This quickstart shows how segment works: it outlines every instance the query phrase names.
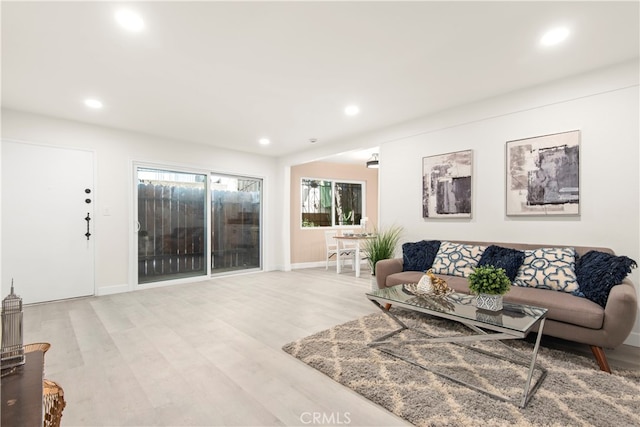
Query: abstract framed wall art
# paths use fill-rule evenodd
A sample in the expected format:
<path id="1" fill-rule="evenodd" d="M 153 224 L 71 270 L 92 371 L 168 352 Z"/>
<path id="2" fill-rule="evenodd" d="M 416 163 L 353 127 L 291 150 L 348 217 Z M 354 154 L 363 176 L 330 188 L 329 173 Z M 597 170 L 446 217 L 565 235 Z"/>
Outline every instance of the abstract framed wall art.
<path id="1" fill-rule="evenodd" d="M 580 130 L 566 132 L 506 142 L 506 212 L 507 216 L 526 215 L 578 215 L 580 198 L 579 179 L 579 164 Z"/>
<path id="2" fill-rule="evenodd" d="M 426 157 L 423 158 L 423 218 L 471 218 L 472 209 L 472 171 L 473 155 L 472 150 L 462 151 Z"/>

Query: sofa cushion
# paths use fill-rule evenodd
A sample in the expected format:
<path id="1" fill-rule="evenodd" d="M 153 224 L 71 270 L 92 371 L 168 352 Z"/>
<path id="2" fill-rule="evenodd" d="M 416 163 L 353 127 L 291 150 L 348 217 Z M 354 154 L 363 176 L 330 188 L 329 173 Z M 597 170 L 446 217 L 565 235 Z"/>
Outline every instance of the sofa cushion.
<path id="1" fill-rule="evenodd" d="M 389 275 L 386 277 L 385 286 L 387 287 L 391 287 L 396 285 L 414 283 L 418 283 L 420 279 L 426 273 L 418 271 L 406 271 L 404 272 L 394 273 Z"/>
<path id="2" fill-rule="evenodd" d="M 547 308 L 548 310 L 547 317 L 548 319 L 592 329 L 602 329 L 604 322 L 604 309 L 597 304 L 585 298 L 580 298 L 570 293 L 558 292 L 546 289 L 512 286 L 509 292 L 504 295 L 504 301 L 509 302 Z"/>
<path id="3" fill-rule="evenodd" d="M 525 258 L 513 283 L 516 286 L 548 289 L 570 293 L 577 292 L 579 288 L 575 271 L 575 250 L 572 248 L 541 248 L 532 250 L 525 250 Z"/>
<path id="4" fill-rule="evenodd" d="M 418 283 L 420 279 L 424 276 L 424 272 L 410 271 L 402 272 L 390 274 L 386 278 L 385 286 L 390 287 L 401 284 Z M 437 275 L 440 278 L 445 280 L 448 286 L 456 292 L 469 293 L 468 283 L 468 279 L 459 276 Z"/>
<path id="5" fill-rule="evenodd" d="M 419 271 L 424 272 L 431 268 L 441 243 L 440 241 L 434 240 L 431 241 L 423 240 L 419 242 L 410 242 L 402 244 L 403 258 L 403 271 Z"/>
<path id="6" fill-rule="evenodd" d="M 590 251 L 583 256 L 578 258 L 576 262 L 576 274 L 579 287 L 579 292 L 587 298 L 605 308 L 608 299 L 609 293 L 612 287 L 622 282 L 631 271 L 631 269 L 638 266 L 635 261 L 625 256 L 617 256 L 610 254 L 597 251 Z"/>
<path id="7" fill-rule="evenodd" d="M 493 245 L 489 245 L 483 253 L 478 263 L 478 266 L 483 266 L 490 265 L 504 269 L 507 276 L 512 283 L 517 275 L 519 269 L 523 262 L 525 257 L 525 253 L 519 250 Z"/>
<path id="8" fill-rule="evenodd" d="M 477 265 L 486 247 L 484 246 L 462 244 L 445 241 L 441 243 L 440 247 L 437 254 L 432 267 L 435 274 L 443 274 L 464 277 L 468 277 L 469 275 Z"/>

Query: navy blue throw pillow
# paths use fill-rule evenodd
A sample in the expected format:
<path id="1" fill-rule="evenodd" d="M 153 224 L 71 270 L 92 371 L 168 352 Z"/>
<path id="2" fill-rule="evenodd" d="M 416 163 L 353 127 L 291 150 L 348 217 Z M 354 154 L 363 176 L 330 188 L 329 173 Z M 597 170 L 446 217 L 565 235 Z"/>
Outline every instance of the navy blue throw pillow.
<path id="1" fill-rule="evenodd" d="M 434 240 L 429 241 L 423 240 L 424 241 L 405 243 L 402 245 L 403 255 L 403 271 L 426 271 L 431 268 L 441 243 L 440 241 Z"/>
<path id="2" fill-rule="evenodd" d="M 486 248 L 477 264 L 479 266 L 491 265 L 505 270 L 507 277 L 513 282 L 517 274 L 520 267 L 524 261 L 525 257 L 525 252 L 518 250 L 495 245 L 491 245 Z"/>
<path id="3" fill-rule="evenodd" d="M 579 286 L 579 291 L 587 298 L 605 307 L 608 299 L 609 293 L 612 287 L 622 282 L 627 275 L 631 273 L 631 269 L 637 267 L 637 263 L 633 260 L 625 256 L 619 256 L 597 251 L 590 251 L 576 260 L 576 274 Z"/>

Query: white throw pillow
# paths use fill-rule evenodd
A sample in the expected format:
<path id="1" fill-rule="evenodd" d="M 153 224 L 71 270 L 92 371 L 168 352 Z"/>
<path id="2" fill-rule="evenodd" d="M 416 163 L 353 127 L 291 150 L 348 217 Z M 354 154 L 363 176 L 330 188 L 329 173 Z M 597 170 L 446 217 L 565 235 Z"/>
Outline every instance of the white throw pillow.
<path id="1" fill-rule="evenodd" d="M 485 246 L 470 245 L 448 242 L 446 241 L 441 243 L 432 267 L 435 274 L 441 274 L 464 277 L 468 277 L 476 266 L 486 248 Z"/>
<path id="2" fill-rule="evenodd" d="M 532 287 L 560 291 L 570 293 L 576 292 L 579 288 L 575 271 L 575 248 L 540 248 L 533 250 L 525 250 L 525 258 L 514 280 L 513 285 L 524 287 Z"/>

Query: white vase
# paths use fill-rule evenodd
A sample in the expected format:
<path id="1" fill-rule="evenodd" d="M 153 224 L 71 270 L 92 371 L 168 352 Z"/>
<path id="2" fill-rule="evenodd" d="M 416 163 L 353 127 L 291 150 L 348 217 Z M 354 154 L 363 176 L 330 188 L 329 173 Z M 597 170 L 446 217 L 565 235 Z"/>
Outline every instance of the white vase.
<path id="1" fill-rule="evenodd" d="M 498 311 L 502 310 L 503 306 L 503 295 L 495 295 L 479 293 L 476 298 L 476 307 L 480 309 L 491 311 Z"/>
<path id="2" fill-rule="evenodd" d="M 418 283 L 417 287 L 417 291 L 420 293 L 424 294 L 428 294 L 433 292 L 433 286 L 430 277 L 426 274 L 421 277 L 421 278 Z"/>

